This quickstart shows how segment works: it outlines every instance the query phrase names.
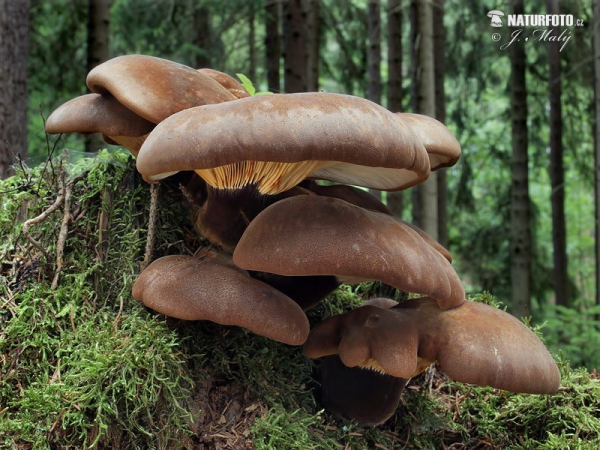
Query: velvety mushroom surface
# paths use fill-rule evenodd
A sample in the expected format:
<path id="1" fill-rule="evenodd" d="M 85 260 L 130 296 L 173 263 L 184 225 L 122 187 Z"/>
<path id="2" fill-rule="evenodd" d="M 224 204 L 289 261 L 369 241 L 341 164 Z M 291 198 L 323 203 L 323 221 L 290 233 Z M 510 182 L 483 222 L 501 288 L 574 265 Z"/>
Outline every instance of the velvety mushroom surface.
<path id="1" fill-rule="evenodd" d="M 143 271 L 134 284 L 132 294 L 134 298 L 141 301 L 151 309 L 171 317 L 187 320 L 208 320 L 224 325 L 233 325 L 240 326 L 260 335 L 291 345 L 300 345 L 305 341 L 309 331 L 308 321 L 302 309 L 292 300 L 280 292 L 257 280 L 250 278 L 248 274 L 224 260 L 222 255 L 213 256 L 209 253 L 199 258 L 180 255 L 162 257 L 153 262 Z"/>
<path id="2" fill-rule="evenodd" d="M 457 308 L 442 311 L 435 301 L 429 298 L 421 298 L 407 301 L 389 309 L 384 309 L 373 306 L 364 306 L 346 314 L 330 317 L 312 329 L 304 347 L 305 354 L 312 358 L 338 354 L 342 362 L 349 367 L 367 367 L 396 377 L 405 378 L 413 377 L 436 361 L 443 371 L 456 381 L 490 386 L 515 392 L 540 394 L 557 392 L 560 382 L 560 375 L 555 361 L 538 337 L 520 321 L 506 312 L 485 304 L 467 301 Z"/>
<path id="3" fill-rule="evenodd" d="M 155 124 L 141 117 L 121 104 L 110 94 L 101 95 L 93 93 L 77 97 L 59 106 L 47 119 L 45 125 L 46 131 L 51 134 L 66 133 L 79 133 L 86 134 L 99 132 L 112 143 L 123 146 L 136 155 L 149 132 L 154 128 Z"/>
<path id="4" fill-rule="evenodd" d="M 404 291 L 428 295 L 436 299 L 442 308 L 456 307 L 464 301 L 465 293 L 459 278 L 439 245 L 434 246 L 412 227 L 398 219 L 385 214 L 364 209 L 340 199 L 310 195 L 305 195 L 282 200 L 265 209 L 249 225 L 235 249 L 233 256 L 234 263 L 243 269 L 267 272 L 289 276 L 334 275 L 346 282 L 358 280 L 378 280 Z"/>
<path id="5" fill-rule="evenodd" d="M 143 55 L 125 55 L 107 61 L 94 68 L 87 76 L 87 85 L 94 93 L 75 98 L 62 105 L 51 114 L 46 123 L 46 131 L 51 134 L 62 133 L 102 133 L 104 140 L 111 144 L 121 145 L 129 150 L 136 156 L 148 134 L 159 122 L 176 112 L 195 106 L 234 100 L 243 95 L 241 91 L 237 92 L 242 86 L 233 79 L 225 74 L 207 69 L 201 72 L 169 60 Z"/>
<path id="6" fill-rule="evenodd" d="M 192 108 L 177 114 L 162 122 L 146 141 L 137 160 L 137 168 L 147 179 L 159 179 L 173 172 L 184 170 L 194 170 L 212 186 L 222 189 L 238 189 L 247 185 L 255 185 L 261 193 L 274 194 L 287 190 L 308 177 L 378 189 L 393 190 L 408 188 L 425 180 L 430 173 L 430 162 L 426 146 L 413 128 L 414 122 L 403 121 L 403 117 L 365 99 L 346 95 L 323 93 L 303 93 L 299 94 L 277 94 L 244 98 L 237 101 Z M 446 147 L 458 157 L 461 150 L 453 136 L 450 140 L 435 143 L 436 147 Z M 428 140 L 444 134 L 438 133 Z"/>
<path id="7" fill-rule="evenodd" d="M 211 77 L 192 68 L 169 60 L 145 55 L 134 54 L 116 57 L 97 66 L 87 74 L 86 83 L 91 91 L 101 94 L 109 93 L 131 111 L 151 122 L 157 124 L 173 114 L 188 108 L 201 105 L 225 102 L 237 99 L 233 94 Z"/>

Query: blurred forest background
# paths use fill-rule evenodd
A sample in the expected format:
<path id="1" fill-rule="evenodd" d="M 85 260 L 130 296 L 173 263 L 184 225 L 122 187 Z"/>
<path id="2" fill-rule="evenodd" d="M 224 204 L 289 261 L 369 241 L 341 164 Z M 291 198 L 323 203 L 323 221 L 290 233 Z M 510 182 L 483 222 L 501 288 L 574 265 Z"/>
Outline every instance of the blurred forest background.
<path id="1" fill-rule="evenodd" d="M 600 62 L 600 29 L 594 27 L 593 10 L 600 6 L 579 0 L 518 1 L 387 0 L 0 0 L 0 177 L 9 175 L 18 155 L 27 166 L 44 162 L 56 138 L 45 136 L 43 121 L 61 103 L 86 92 L 86 72 L 102 61 L 122 54 L 139 53 L 170 59 L 196 68 L 209 67 L 234 75 L 242 72 L 261 90 L 276 92 L 328 91 L 366 97 L 394 111 L 416 112 L 433 116 L 447 124 L 462 146 L 463 154 L 456 166 L 438 173 L 420 188 L 398 193 L 383 193 L 383 199 L 401 218 L 415 222 L 449 248 L 468 292 L 490 291 L 517 316 L 531 316 L 536 324 L 547 322 L 543 332 L 552 350 L 563 349 L 573 364 L 600 367 L 600 300 L 597 265 L 598 251 L 598 131 Z M 567 14 L 573 16 L 573 25 L 560 27 L 533 26 L 511 27 L 492 27 L 488 11 L 497 9 L 507 14 Z M 70 135 L 58 144 L 81 153 L 97 150 L 98 141 Z M 531 39 L 511 43 L 511 34 L 518 30 Z M 545 30 L 561 40 L 540 38 Z"/>

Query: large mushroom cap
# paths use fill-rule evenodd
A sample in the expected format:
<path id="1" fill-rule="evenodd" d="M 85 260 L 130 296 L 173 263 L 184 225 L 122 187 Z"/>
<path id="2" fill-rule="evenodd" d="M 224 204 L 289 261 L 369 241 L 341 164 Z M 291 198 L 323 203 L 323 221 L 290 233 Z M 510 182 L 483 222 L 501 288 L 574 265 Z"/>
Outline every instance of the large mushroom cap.
<path id="1" fill-rule="evenodd" d="M 149 265 L 136 280 L 132 290 L 133 297 L 152 309 L 168 316 L 186 320 L 208 320 L 224 325 L 235 325 L 243 327 L 253 332 L 290 345 L 300 345 L 305 341 L 309 331 L 308 321 L 303 311 L 295 302 L 278 291 L 263 283 L 250 277 L 232 264 L 227 264 L 220 259 L 207 256 L 200 258 L 179 255 L 160 258 Z"/>
<path id="2" fill-rule="evenodd" d="M 137 161 L 138 170 L 149 179 L 160 179 L 164 174 L 184 170 L 194 170 L 210 184 L 218 188 L 238 189 L 248 184 L 257 184 L 259 192 L 273 194 L 286 190 L 308 177 L 379 189 L 394 190 L 407 188 L 426 179 L 430 171 L 429 157 L 425 146 L 409 122 L 374 103 L 361 98 L 338 94 L 318 93 L 277 94 L 244 98 L 237 101 L 188 109 L 165 120 L 149 137 L 145 143 Z"/>
<path id="3" fill-rule="evenodd" d="M 89 72 L 86 81 L 89 88 L 94 92 L 102 94 L 109 93 L 130 110 L 151 122 L 156 124 L 175 113 L 188 108 L 201 105 L 225 102 L 237 99 L 234 95 L 211 77 L 192 68 L 175 62 L 155 57 L 135 54 L 116 57 L 97 66 Z"/>
<path id="4" fill-rule="evenodd" d="M 537 394 L 557 392 L 560 382 L 560 375 L 555 361 L 538 337 L 520 321 L 506 312 L 485 304 L 468 301 L 451 310 L 441 310 L 431 298 L 421 298 L 408 301 L 390 309 L 384 309 L 373 306 L 364 306 L 346 314 L 330 317 L 312 329 L 304 347 L 305 354 L 310 357 L 320 357 L 338 353 L 343 363 L 350 367 L 359 366 L 368 367 L 397 377 L 404 378 L 415 376 L 432 363 L 437 362 L 445 373 L 457 381 L 490 386 L 511 391 Z"/>
<path id="5" fill-rule="evenodd" d="M 233 258 L 235 264 L 245 269 L 274 273 L 287 276 L 332 275 L 363 280 L 378 280 L 402 290 L 431 296 L 437 300 L 442 308 L 456 307 L 464 301 L 464 290 L 459 278 L 445 255 L 406 223 L 388 215 L 363 209 L 340 199 L 305 195 L 282 200 L 268 207 L 251 222 L 236 247 Z"/>
<path id="6" fill-rule="evenodd" d="M 77 97 L 65 103 L 52 112 L 46 121 L 45 126 L 46 131 L 51 134 L 66 133 L 101 133 L 114 142 L 127 148 L 136 156 L 147 134 L 154 128 L 155 124 L 139 116 L 121 104 L 110 94 L 101 95 L 94 93 Z"/>

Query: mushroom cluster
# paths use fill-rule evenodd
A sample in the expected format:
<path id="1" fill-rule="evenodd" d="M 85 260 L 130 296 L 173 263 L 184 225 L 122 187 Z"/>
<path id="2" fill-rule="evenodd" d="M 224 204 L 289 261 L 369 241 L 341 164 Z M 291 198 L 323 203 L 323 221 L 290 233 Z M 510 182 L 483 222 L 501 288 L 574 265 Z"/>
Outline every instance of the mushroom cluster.
<path id="1" fill-rule="evenodd" d="M 48 133 L 101 133 L 107 142 L 120 144 L 135 154 L 137 170 L 151 184 L 182 171 L 187 174 L 184 189 L 194 201 L 195 228 L 211 245 L 192 256 L 168 256 L 157 259 L 143 271 L 133 286 L 132 296 L 159 313 L 186 320 L 208 320 L 226 325 L 236 325 L 290 345 L 304 345 L 304 353 L 311 358 L 322 358 L 323 402 L 335 414 L 369 424 L 382 423 L 394 412 L 406 381 L 435 363 L 456 380 L 521 392 L 540 393 L 556 391 L 560 380 L 556 364 L 539 339 L 525 325 L 501 310 L 465 300 L 465 293 L 448 251 L 420 229 L 395 217 L 384 204 L 359 187 L 383 190 L 403 190 L 424 181 L 433 170 L 453 165 L 460 156 L 460 145 L 443 124 L 423 115 L 391 112 L 369 100 L 347 95 L 327 93 L 276 94 L 251 97 L 239 82 L 225 74 L 209 69 L 198 70 L 173 62 L 140 54 L 117 57 L 91 70 L 86 83 L 93 93 L 73 99 L 56 109 L 45 123 Z M 372 279 L 423 297 L 399 304 L 381 298 L 347 314 L 331 317 L 310 330 L 304 310 L 314 306 L 342 283 L 352 284 Z M 356 390 L 355 402 L 344 392 Z M 332 185 L 320 185 L 317 180 L 327 180 Z"/>

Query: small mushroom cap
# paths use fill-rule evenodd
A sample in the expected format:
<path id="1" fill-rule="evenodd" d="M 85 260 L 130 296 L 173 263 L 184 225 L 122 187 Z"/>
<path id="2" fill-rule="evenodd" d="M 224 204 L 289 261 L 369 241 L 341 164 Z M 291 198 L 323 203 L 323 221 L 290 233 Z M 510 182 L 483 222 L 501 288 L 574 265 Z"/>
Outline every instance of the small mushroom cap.
<path id="1" fill-rule="evenodd" d="M 310 357 L 320 357 L 337 353 L 344 364 L 350 367 L 359 366 L 371 368 L 401 378 L 407 378 L 417 375 L 432 363 L 437 362 L 443 371 L 456 381 L 490 386 L 515 392 L 539 394 L 556 392 L 560 383 L 560 374 L 553 358 L 538 337 L 520 321 L 506 312 L 485 304 L 467 301 L 455 309 L 441 310 L 433 299 L 421 298 L 407 301 L 389 309 L 384 309 L 373 306 L 364 306 L 346 314 L 330 317 L 312 329 L 304 347 L 305 354 Z"/>
<path id="2" fill-rule="evenodd" d="M 194 170 L 210 184 L 221 189 L 237 189 L 249 184 L 256 184 L 259 192 L 273 194 L 287 190 L 308 177 L 378 189 L 393 190 L 408 188 L 425 180 L 430 172 L 429 156 L 424 145 L 411 126 L 399 116 L 368 100 L 347 95 L 323 93 L 303 93 L 299 94 L 277 94 L 244 98 L 237 101 L 192 108 L 174 115 L 161 123 L 146 141 L 137 160 L 137 170 L 149 179 L 160 179 L 164 174 L 184 170 Z"/>
<path id="3" fill-rule="evenodd" d="M 208 320 L 224 325 L 238 325 L 263 336 L 291 345 L 300 345 L 305 341 L 309 331 L 308 321 L 302 309 L 292 300 L 280 292 L 261 282 L 252 278 L 232 264 L 228 264 L 217 258 L 213 258 L 208 255 L 201 259 L 188 256 L 178 255 L 162 257 L 150 264 L 137 279 L 132 290 L 133 297 L 152 309 L 168 316 L 186 320 Z"/>
<path id="4" fill-rule="evenodd" d="M 409 379 L 394 377 L 390 375 L 359 367 L 349 367 L 342 363 L 338 355 L 331 355 L 322 358 L 318 367 L 318 374 L 323 406 L 337 417 L 356 421 L 363 425 L 377 425 L 383 423 L 392 416 L 397 408 L 401 395 Z M 374 298 L 363 303 L 363 305 L 371 305 L 386 309 L 397 306 L 399 302 L 386 298 Z"/>
<path id="5" fill-rule="evenodd" d="M 501 17 L 505 15 L 502 11 L 496 10 L 492 10 L 487 13 L 488 18 L 489 17 L 491 17 L 495 15 Z"/>
<path id="6" fill-rule="evenodd" d="M 237 98 L 243 98 L 251 96 L 248 92 L 239 81 L 225 73 L 213 69 L 207 68 L 202 68 L 197 70 L 198 71 L 212 78 L 234 95 Z"/>
<path id="7" fill-rule="evenodd" d="M 101 95 L 94 93 L 77 97 L 58 107 L 47 119 L 45 125 L 46 131 L 51 134 L 66 133 L 79 133 L 86 134 L 99 132 L 108 138 L 106 142 L 123 145 L 136 155 L 147 134 L 154 128 L 155 124 L 139 116 L 121 104 L 110 94 Z"/>
<path id="8" fill-rule="evenodd" d="M 231 101 L 237 99 L 234 95 L 212 78 L 192 68 L 172 61 L 145 55 L 124 55 L 109 60 L 97 66 L 89 72 L 86 81 L 90 91 L 102 94 L 110 93 L 121 103 L 138 115 L 156 124 L 175 113 L 188 108 L 201 105 Z"/>
<path id="9" fill-rule="evenodd" d="M 275 273 L 288 276 L 325 275 L 381 281 L 401 290 L 428 295 L 436 299 L 442 308 L 456 307 L 464 301 L 464 289 L 454 269 L 444 255 L 410 226 L 398 219 L 381 213 L 367 210 L 335 198 L 305 195 L 282 200 L 268 207 L 250 223 L 234 251 L 233 262 L 244 269 Z"/>

